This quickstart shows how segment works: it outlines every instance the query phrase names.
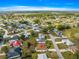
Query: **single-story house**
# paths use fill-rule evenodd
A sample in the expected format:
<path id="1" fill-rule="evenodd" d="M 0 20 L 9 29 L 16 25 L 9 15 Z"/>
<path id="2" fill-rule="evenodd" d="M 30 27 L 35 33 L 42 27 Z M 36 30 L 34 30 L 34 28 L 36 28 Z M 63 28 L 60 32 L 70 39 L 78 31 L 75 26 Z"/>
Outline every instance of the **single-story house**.
<path id="1" fill-rule="evenodd" d="M 45 42 L 41 42 L 37 44 L 37 50 L 46 50 L 46 47 Z"/>
<path id="2" fill-rule="evenodd" d="M 9 43 L 10 41 L 10 46 L 17 47 L 21 46 L 22 45 L 21 41 L 17 40 L 10 40 Z"/>
<path id="3" fill-rule="evenodd" d="M 3 38 L 7 38 L 8 36 L 9 35 L 5 34 L 4 33 Z"/>
<path id="4" fill-rule="evenodd" d="M 41 42 L 43 42 L 45 38 L 45 35 L 43 34 L 39 34 L 39 36 L 36 40 L 36 41 Z"/>
<path id="5" fill-rule="evenodd" d="M 0 45 L 3 45 L 4 41 L 4 39 L 2 38 L 0 38 Z"/>
<path id="6" fill-rule="evenodd" d="M 22 49 L 20 47 L 16 47 L 14 50 L 20 54 L 21 57 L 22 55 Z"/>
<path id="7" fill-rule="evenodd" d="M 23 28 L 23 30 L 26 26 L 26 24 L 21 24 L 20 23 L 19 28 Z"/>
<path id="8" fill-rule="evenodd" d="M 69 40 L 70 39 L 64 38 L 62 40 L 63 43 L 70 46 L 70 45 L 74 45 L 74 43 Z"/>
<path id="9" fill-rule="evenodd" d="M 19 38 L 19 36 L 17 35 L 15 35 L 11 38 L 14 40 L 18 40 Z"/>
<path id="10" fill-rule="evenodd" d="M 13 50 L 15 49 L 10 49 L 8 53 L 7 52 L 8 59 L 12 59 L 20 57 L 20 54 L 17 52 Z"/>
<path id="11" fill-rule="evenodd" d="M 26 32 L 24 35 L 25 35 L 25 39 L 26 37 L 28 40 L 29 36 Z"/>
<path id="12" fill-rule="evenodd" d="M 60 37 L 62 37 L 62 31 L 59 31 L 58 33 L 57 31 L 57 35 Z"/>
<path id="13" fill-rule="evenodd" d="M 38 58 L 36 59 L 48 59 L 46 54 L 45 53 L 43 54 L 38 54 Z"/>
<path id="14" fill-rule="evenodd" d="M 38 24 L 34 24 L 32 27 L 34 31 L 39 32 L 40 32 L 40 26 Z"/>

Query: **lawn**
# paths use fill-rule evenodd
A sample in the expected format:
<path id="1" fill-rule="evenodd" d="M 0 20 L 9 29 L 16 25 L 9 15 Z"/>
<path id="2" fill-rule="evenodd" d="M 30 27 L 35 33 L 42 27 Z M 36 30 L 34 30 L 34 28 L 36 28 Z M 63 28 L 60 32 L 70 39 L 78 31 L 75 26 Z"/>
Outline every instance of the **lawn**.
<path id="1" fill-rule="evenodd" d="M 45 34 L 45 38 L 47 39 L 51 39 L 50 38 L 48 34 Z"/>
<path id="2" fill-rule="evenodd" d="M 68 48 L 68 46 L 62 43 L 58 44 L 57 44 L 59 49 L 64 49 Z"/>
<path id="3" fill-rule="evenodd" d="M 49 49 L 53 49 L 54 47 L 52 41 L 48 41 L 47 39 L 46 44 L 47 48 Z"/>
<path id="4" fill-rule="evenodd" d="M 71 52 L 67 51 L 69 52 L 62 52 L 62 54 L 64 58 L 65 59 L 77 59 L 75 55 Z"/>
<path id="5" fill-rule="evenodd" d="M 74 28 L 66 30 L 63 32 L 64 35 L 68 37 L 71 41 L 75 43 L 78 48 L 79 48 L 79 28 Z M 73 35 L 72 36 L 72 34 L 73 34 Z"/>
<path id="6" fill-rule="evenodd" d="M 37 53 L 32 53 L 32 59 L 37 59 Z"/>
<path id="7" fill-rule="evenodd" d="M 8 58 L 4 55 L 2 55 L 1 54 L 0 59 L 6 59 Z"/>
<path id="8" fill-rule="evenodd" d="M 0 33 L 3 34 L 6 32 L 0 29 Z"/>
<path id="9" fill-rule="evenodd" d="M 58 35 L 54 32 L 52 32 L 53 37 L 54 36 L 56 36 Z"/>
<path id="10" fill-rule="evenodd" d="M 76 34 L 79 34 L 79 28 L 73 28 L 71 29 L 66 30 L 63 32 L 63 36 L 64 35 L 72 39 L 73 39 L 74 42 L 74 38 L 75 39 L 79 38 L 79 35 Z M 73 34 L 73 35 L 72 36 L 72 34 Z"/>
<path id="11" fill-rule="evenodd" d="M 46 52 L 48 58 L 54 59 L 58 59 L 57 53 L 55 52 Z"/>
<path id="12" fill-rule="evenodd" d="M 54 40 L 57 42 L 61 42 L 63 40 L 59 38 L 58 38 Z"/>

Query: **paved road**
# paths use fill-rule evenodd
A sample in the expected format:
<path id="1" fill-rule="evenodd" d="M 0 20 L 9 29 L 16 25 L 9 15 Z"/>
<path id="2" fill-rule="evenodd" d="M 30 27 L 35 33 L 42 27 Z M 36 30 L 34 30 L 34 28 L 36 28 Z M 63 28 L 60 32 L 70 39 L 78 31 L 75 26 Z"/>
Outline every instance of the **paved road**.
<path id="1" fill-rule="evenodd" d="M 1 29 L 5 31 L 5 35 L 9 34 L 7 33 L 9 32 L 5 29 L 1 27 L 0 28 Z"/>
<path id="2" fill-rule="evenodd" d="M 49 34 L 49 35 L 52 40 L 52 42 L 56 50 L 57 54 L 59 57 L 59 59 L 64 59 L 64 58 L 61 53 L 57 45 L 56 46 L 55 37 L 53 35 Z"/>

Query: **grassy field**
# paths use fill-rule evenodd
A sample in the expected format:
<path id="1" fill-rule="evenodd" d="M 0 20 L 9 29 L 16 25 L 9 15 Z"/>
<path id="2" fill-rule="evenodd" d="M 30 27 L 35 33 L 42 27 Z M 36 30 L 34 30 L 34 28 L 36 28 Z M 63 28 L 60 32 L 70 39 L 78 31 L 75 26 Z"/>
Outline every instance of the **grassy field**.
<path id="1" fill-rule="evenodd" d="M 54 40 L 57 42 L 61 42 L 63 40 L 59 38 L 58 38 Z"/>
<path id="2" fill-rule="evenodd" d="M 79 49 L 79 28 L 74 28 L 66 30 L 63 32 L 64 35 L 68 37 L 71 41 L 75 43 L 78 47 Z"/>
<path id="3" fill-rule="evenodd" d="M 57 53 L 55 52 L 46 52 L 48 58 L 54 59 L 58 59 Z"/>
<path id="4" fill-rule="evenodd" d="M 37 59 L 37 53 L 32 53 L 32 59 Z"/>
<path id="5" fill-rule="evenodd" d="M 68 51 L 69 52 L 63 52 L 62 54 L 64 58 L 65 59 L 77 59 L 75 55 L 72 53 Z"/>
<path id="6" fill-rule="evenodd" d="M 52 32 L 53 37 L 54 36 L 56 36 L 58 35 L 54 32 Z"/>
<path id="7" fill-rule="evenodd" d="M 60 49 L 64 49 L 68 48 L 68 46 L 62 43 L 61 44 L 57 44 L 59 48 Z"/>
<path id="8" fill-rule="evenodd" d="M 48 34 L 45 34 L 45 38 L 47 39 L 51 39 L 50 38 Z"/>
<path id="9" fill-rule="evenodd" d="M 79 36 L 78 36 L 79 35 L 79 28 L 72 28 L 72 29 L 68 29 L 63 32 L 64 35 L 70 38 L 76 39 L 79 38 Z M 73 35 L 72 35 L 73 34 Z M 78 35 L 77 35 L 78 34 Z"/>
<path id="10" fill-rule="evenodd" d="M 0 55 L 0 59 L 7 59 L 5 55 L 1 56 Z"/>
<path id="11" fill-rule="evenodd" d="M 54 47 L 52 43 L 52 41 L 48 41 L 47 39 L 46 43 L 46 47 L 49 49 L 53 49 Z"/>

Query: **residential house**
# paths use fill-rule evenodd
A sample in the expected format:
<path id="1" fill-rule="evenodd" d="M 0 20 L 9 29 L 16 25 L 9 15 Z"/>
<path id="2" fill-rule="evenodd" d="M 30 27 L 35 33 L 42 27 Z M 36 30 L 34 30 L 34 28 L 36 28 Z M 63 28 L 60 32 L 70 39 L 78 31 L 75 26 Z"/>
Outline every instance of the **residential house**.
<path id="1" fill-rule="evenodd" d="M 22 45 L 21 41 L 17 40 L 11 40 L 9 41 L 10 45 L 10 46 L 15 47 L 20 47 Z"/>
<path id="2" fill-rule="evenodd" d="M 21 24 L 20 23 L 19 28 L 24 29 L 25 29 L 26 25 L 27 24 Z"/>
<path id="3" fill-rule="evenodd" d="M 69 46 L 74 45 L 73 41 L 72 43 L 68 38 L 63 38 L 62 41 L 63 43 Z"/>
<path id="4" fill-rule="evenodd" d="M 40 32 L 40 26 L 38 24 L 34 24 L 32 27 L 35 32 Z"/>
<path id="5" fill-rule="evenodd" d="M 62 31 L 59 31 L 58 33 L 57 31 L 57 35 L 60 37 L 62 37 Z"/>
<path id="6" fill-rule="evenodd" d="M 11 48 L 7 54 L 8 58 L 9 59 L 14 59 L 20 57 L 20 54 L 17 52 L 12 48 L 12 50 Z"/>
<path id="7" fill-rule="evenodd" d="M 4 41 L 4 39 L 2 38 L 0 38 L 0 45 L 3 45 Z"/>
<path id="8" fill-rule="evenodd" d="M 36 40 L 36 41 L 41 42 L 45 40 L 45 35 L 43 34 L 39 34 L 39 36 Z"/>
<path id="9" fill-rule="evenodd" d="M 17 35 L 15 35 L 11 38 L 14 40 L 18 40 L 19 38 L 19 36 Z"/>
<path id="10" fill-rule="evenodd" d="M 38 58 L 36 59 L 48 59 L 46 54 L 45 53 L 43 54 L 38 54 Z"/>

